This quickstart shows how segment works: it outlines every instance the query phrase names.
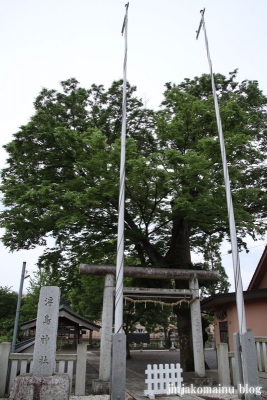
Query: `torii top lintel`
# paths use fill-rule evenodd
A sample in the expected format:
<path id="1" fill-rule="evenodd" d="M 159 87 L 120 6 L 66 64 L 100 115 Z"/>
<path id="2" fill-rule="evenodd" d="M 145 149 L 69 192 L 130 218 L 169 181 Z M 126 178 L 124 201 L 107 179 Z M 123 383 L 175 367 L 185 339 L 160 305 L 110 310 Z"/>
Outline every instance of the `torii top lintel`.
<path id="1" fill-rule="evenodd" d="M 220 274 L 216 271 L 197 270 L 179 269 L 158 268 L 146 267 L 140 267 L 124 266 L 124 276 L 127 277 L 143 278 L 160 279 L 169 279 L 188 280 L 194 278 L 202 280 L 219 280 Z M 97 275 L 104 276 L 108 274 L 116 275 L 116 266 L 100 265 L 80 264 L 79 271 L 81 274 L 88 275 Z"/>

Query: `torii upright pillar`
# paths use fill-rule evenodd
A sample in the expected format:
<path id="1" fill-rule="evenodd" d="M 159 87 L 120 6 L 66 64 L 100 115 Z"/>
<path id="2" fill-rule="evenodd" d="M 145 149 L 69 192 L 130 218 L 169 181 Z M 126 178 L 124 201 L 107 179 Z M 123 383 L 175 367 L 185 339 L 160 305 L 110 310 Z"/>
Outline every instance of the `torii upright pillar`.
<path id="1" fill-rule="evenodd" d="M 195 277 L 189 280 L 189 288 L 192 292 L 192 298 L 194 301 L 190 304 L 191 316 L 192 336 L 193 344 L 194 362 L 195 372 L 198 377 L 205 377 L 205 362 L 204 357 L 203 338 L 201 316 L 198 279 Z"/>

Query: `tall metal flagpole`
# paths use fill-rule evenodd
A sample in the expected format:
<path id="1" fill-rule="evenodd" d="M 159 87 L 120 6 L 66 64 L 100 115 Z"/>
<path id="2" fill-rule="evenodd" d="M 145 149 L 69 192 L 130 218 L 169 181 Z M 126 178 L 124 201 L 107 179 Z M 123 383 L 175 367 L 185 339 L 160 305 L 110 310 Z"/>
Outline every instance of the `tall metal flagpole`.
<path id="1" fill-rule="evenodd" d="M 123 92 L 122 115 L 121 144 L 120 176 L 120 181 L 119 202 L 118 206 L 119 210 L 118 221 L 117 254 L 116 269 L 116 279 L 115 302 L 115 333 L 122 333 L 123 321 L 123 280 L 124 258 L 124 218 L 125 196 L 125 158 L 126 136 L 126 87 L 127 53 L 127 36 L 128 14 L 129 2 L 126 5 L 126 12 L 122 28 L 122 36 L 124 33 L 125 41 L 125 50 L 123 70 Z"/>
<path id="2" fill-rule="evenodd" d="M 239 333 L 247 332 L 243 293 L 243 288 L 240 268 L 240 264 L 237 241 L 236 229 L 234 213 L 228 168 L 227 164 L 226 153 L 219 108 L 211 61 L 206 30 L 204 16 L 205 9 L 200 11 L 202 16 L 196 38 L 197 40 L 202 26 L 204 31 L 207 54 L 208 62 L 209 62 L 212 87 L 216 116 L 219 137 L 220 143 L 222 160 L 227 202 L 230 233 L 232 251 L 232 255 L 234 275 L 238 319 Z"/>
<path id="3" fill-rule="evenodd" d="M 239 399 L 244 397 L 244 387 L 245 389 L 245 400 L 260 400 L 261 396 L 257 393 L 250 391 L 250 388 L 255 388 L 259 387 L 259 381 L 256 350 L 255 345 L 255 340 L 252 332 L 247 332 L 242 281 L 240 267 L 235 220 L 232 199 L 229 175 L 223 134 L 219 108 L 212 67 L 204 18 L 205 9 L 200 11 L 202 15 L 201 21 L 197 33 L 197 40 L 202 26 L 204 31 L 207 56 L 210 68 L 212 87 L 216 116 L 218 131 L 220 143 L 222 160 L 227 203 L 232 253 L 236 298 L 237 313 L 238 321 L 239 333 L 234 333 L 234 347 L 236 363 L 236 374 L 238 395 Z"/>
<path id="4" fill-rule="evenodd" d="M 123 287 L 124 265 L 124 218 L 125 196 L 125 158 L 126 136 L 126 85 L 127 49 L 127 36 L 128 12 L 129 2 L 126 5 L 126 11 L 121 33 L 124 34 L 125 40 L 125 50 L 123 70 L 123 91 L 122 114 L 121 145 L 120 178 L 120 185 L 118 211 L 118 227 L 117 250 L 116 273 L 115 307 L 115 328 L 112 340 L 112 358 L 111 379 L 110 386 L 111 400 L 125 399 L 126 381 L 126 336 L 123 332 Z"/>

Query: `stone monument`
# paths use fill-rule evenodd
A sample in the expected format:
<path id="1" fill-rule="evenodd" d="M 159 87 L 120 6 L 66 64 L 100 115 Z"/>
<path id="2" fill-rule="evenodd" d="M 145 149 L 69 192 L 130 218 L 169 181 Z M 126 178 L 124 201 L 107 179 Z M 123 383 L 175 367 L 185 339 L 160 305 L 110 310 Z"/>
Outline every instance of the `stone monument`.
<path id="1" fill-rule="evenodd" d="M 58 320 L 60 293 L 60 288 L 53 286 L 46 286 L 41 288 L 38 307 L 35 342 L 32 373 L 28 374 L 22 374 L 15 379 L 12 385 L 10 395 L 10 400 L 69 400 L 70 382 L 68 374 L 59 374 L 54 372 L 55 366 L 56 343 L 57 338 Z"/>

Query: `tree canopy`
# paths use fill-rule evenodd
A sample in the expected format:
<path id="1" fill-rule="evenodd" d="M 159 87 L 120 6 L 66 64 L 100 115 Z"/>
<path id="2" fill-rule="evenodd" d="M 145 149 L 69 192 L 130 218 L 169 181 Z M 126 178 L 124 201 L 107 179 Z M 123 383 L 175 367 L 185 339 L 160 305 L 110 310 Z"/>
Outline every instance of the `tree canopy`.
<path id="1" fill-rule="evenodd" d="M 59 269 L 61 275 L 70 286 L 74 284 L 78 263 L 108 263 L 115 262 L 119 185 L 120 143 L 122 90 L 122 81 L 114 82 L 107 91 L 103 86 L 92 85 L 88 90 L 81 88 L 75 79 L 62 82 L 62 91 L 43 89 L 34 103 L 35 112 L 28 123 L 20 128 L 11 142 L 4 146 L 8 154 L 7 165 L 2 172 L 2 187 L 5 209 L 1 215 L 1 224 L 6 230 L 2 240 L 11 250 L 27 249 L 46 244 L 48 236 L 55 239 L 54 247 L 47 249 L 39 261 L 40 267 L 50 265 L 56 274 Z M 133 265 L 178 268 L 193 268 L 190 255 L 192 250 L 203 254 L 204 261 L 201 268 L 222 268 L 218 249 L 222 240 L 229 237 L 229 231 L 221 157 L 209 74 L 186 80 L 178 85 L 167 83 L 161 110 L 156 112 L 147 108 L 135 94 L 136 88 L 128 84 L 127 103 L 126 186 L 125 215 L 125 253 L 133 260 Z M 227 77 L 217 74 L 215 78 L 225 139 L 239 244 L 245 246 L 245 236 L 250 235 L 255 239 L 266 231 L 265 219 L 267 210 L 266 193 L 266 109 L 267 99 L 259 88 L 258 81 L 236 82 L 236 70 Z M 227 283 L 221 286 L 221 290 L 227 290 Z M 178 327 L 184 323 L 178 317 Z M 176 287 L 181 287 L 181 282 L 175 282 Z"/>
<path id="2" fill-rule="evenodd" d="M 55 247 L 40 260 L 42 266 L 46 259 L 61 266 L 63 273 L 69 261 L 72 265 L 91 259 L 103 261 L 103 249 L 115 259 L 118 187 L 119 153 L 120 143 L 122 82 L 114 82 L 109 89 L 94 85 L 88 90 L 80 88 L 75 78 L 62 83 L 63 93 L 52 90 L 43 89 L 34 104 L 36 111 L 28 124 L 21 127 L 10 143 L 4 146 L 9 155 L 7 161 L 8 165 L 2 172 L 4 203 L 6 208 L 1 215 L 1 224 L 6 230 L 2 242 L 12 250 L 27 249 L 46 244 L 47 236 L 55 237 Z M 126 205 L 125 227 L 126 231 L 126 250 L 135 255 L 142 265 L 178 263 L 173 258 L 176 246 L 174 221 L 185 220 L 189 228 L 190 244 L 192 249 L 206 250 L 211 237 L 221 240 L 228 235 L 228 227 L 222 171 L 222 166 L 209 75 L 191 80 L 187 79 L 179 85 L 166 84 L 165 99 L 161 110 L 157 113 L 144 107 L 142 101 L 134 96 L 135 87 L 128 86 L 127 111 Z M 250 234 L 254 237 L 265 232 L 265 226 L 262 222 L 266 212 L 265 190 L 266 184 L 265 148 L 266 142 L 266 98 L 259 89 L 256 81 L 245 81 L 239 84 L 234 81 L 235 73 L 228 79 L 221 75 L 215 75 L 217 85 L 228 158 L 239 240 Z"/>

